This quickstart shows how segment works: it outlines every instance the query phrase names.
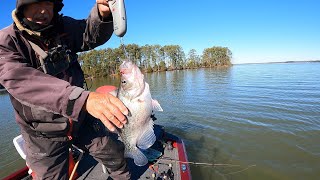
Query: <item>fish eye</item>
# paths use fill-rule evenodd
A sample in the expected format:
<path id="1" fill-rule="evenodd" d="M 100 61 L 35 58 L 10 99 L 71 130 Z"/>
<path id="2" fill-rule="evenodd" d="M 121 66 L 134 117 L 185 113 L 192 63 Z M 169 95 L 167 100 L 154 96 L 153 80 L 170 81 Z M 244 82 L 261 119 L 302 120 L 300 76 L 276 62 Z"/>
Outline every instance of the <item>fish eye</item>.
<path id="1" fill-rule="evenodd" d="M 125 82 L 127 81 L 122 81 L 123 84 L 127 83 Z"/>

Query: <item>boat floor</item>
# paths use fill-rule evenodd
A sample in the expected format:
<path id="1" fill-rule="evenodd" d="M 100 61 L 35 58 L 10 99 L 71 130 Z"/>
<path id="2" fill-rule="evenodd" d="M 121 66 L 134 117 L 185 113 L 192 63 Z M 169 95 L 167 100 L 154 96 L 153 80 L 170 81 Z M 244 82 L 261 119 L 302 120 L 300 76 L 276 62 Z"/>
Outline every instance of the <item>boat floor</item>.
<path id="1" fill-rule="evenodd" d="M 161 179 L 165 176 L 171 176 L 170 179 L 181 179 L 180 176 L 180 172 L 179 163 L 177 162 L 170 162 L 166 160 L 161 160 L 161 158 L 155 162 L 152 163 L 145 166 L 140 167 L 135 165 L 132 160 L 133 159 L 127 159 L 127 160 L 131 174 L 131 178 L 132 180 L 139 179 L 156 179 L 160 178 Z M 90 156 L 86 156 L 80 161 L 82 161 L 79 165 L 77 172 L 80 177 L 78 179 L 82 180 L 87 179 L 95 179 L 99 180 L 102 179 L 108 179 L 109 177 L 108 171 L 107 173 L 103 173 L 102 165 L 96 161 Z M 177 153 L 173 152 L 166 152 L 164 153 L 169 156 L 168 157 L 177 159 Z M 172 167 L 170 168 L 169 163 Z M 166 153 L 171 153 L 169 154 L 171 155 L 167 154 Z"/>
<path id="2" fill-rule="evenodd" d="M 164 133 L 164 130 L 156 126 L 155 129 L 155 133 L 157 137 L 157 141 L 151 148 L 156 150 L 162 152 L 162 156 L 157 158 L 153 162 L 149 162 L 149 164 L 140 167 L 134 164 L 133 159 L 127 159 L 128 164 L 131 175 L 131 180 L 142 179 L 181 179 L 180 172 L 180 167 L 178 150 L 174 143 L 182 143 L 182 140 L 177 137 L 173 135 L 168 133 Z M 103 170 L 102 164 L 98 163 L 92 156 L 86 154 L 83 157 L 78 166 L 77 171 L 80 180 L 97 179 L 95 180 L 106 179 L 110 178 L 108 172 L 104 173 Z"/>
<path id="3" fill-rule="evenodd" d="M 138 166 L 134 164 L 133 159 L 126 158 L 131 174 L 131 179 L 134 180 L 142 179 L 140 180 L 153 179 L 159 180 L 164 179 L 171 179 L 181 180 L 181 177 L 186 175 L 186 174 L 190 175 L 190 170 L 187 164 L 184 164 L 179 161 L 179 153 L 183 153 L 186 154 L 184 147 L 183 141 L 176 136 L 169 133 L 164 132 L 163 127 L 156 125 L 154 129 L 157 139 L 151 149 L 156 150 L 156 152 L 161 152 L 162 155 L 154 157 L 153 161 L 144 166 Z M 78 165 L 76 172 L 79 180 L 94 180 L 111 179 L 108 172 L 104 173 L 102 164 L 97 162 L 92 156 L 85 152 Z M 27 180 L 32 179 L 30 175 L 27 177 L 23 178 L 23 180 Z"/>

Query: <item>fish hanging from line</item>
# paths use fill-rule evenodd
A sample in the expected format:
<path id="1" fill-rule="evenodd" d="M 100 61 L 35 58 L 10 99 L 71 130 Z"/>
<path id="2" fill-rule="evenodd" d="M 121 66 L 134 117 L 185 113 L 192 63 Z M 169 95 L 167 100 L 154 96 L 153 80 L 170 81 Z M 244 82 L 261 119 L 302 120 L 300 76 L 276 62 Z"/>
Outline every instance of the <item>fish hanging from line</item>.
<path id="1" fill-rule="evenodd" d="M 121 84 L 118 91 L 117 96 L 124 104 L 129 110 L 129 114 L 127 117 L 127 122 L 122 129 L 118 129 L 119 134 L 125 146 L 125 156 L 134 159 L 134 163 L 139 166 L 145 166 L 148 162 L 148 158 L 144 155 L 142 151 L 147 149 L 153 145 L 156 140 L 153 128 L 154 123 L 152 117 L 152 111 L 164 111 L 160 105 L 157 100 L 153 100 L 150 93 L 149 84 L 145 81 L 144 76 L 136 65 L 130 61 L 124 61 L 120 66 L 121 80 Z"/>

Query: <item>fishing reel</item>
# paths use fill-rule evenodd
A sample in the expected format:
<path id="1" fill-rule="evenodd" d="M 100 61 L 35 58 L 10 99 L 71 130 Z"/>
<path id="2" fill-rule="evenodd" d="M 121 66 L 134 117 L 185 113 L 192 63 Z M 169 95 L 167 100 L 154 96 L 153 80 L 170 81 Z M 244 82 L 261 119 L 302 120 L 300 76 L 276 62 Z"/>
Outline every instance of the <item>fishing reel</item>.
<path id="1" fill-rule="evenodd" d="M 167 165 L 171 168 L 166 171 L 160 172 L 162 173 L 157 172 L 157 170 L 154 170 L 154 173 L 152 173 L 151 178 L 154 180 L 174 180 L 174 174 L 172 168 L 172 164 L 170 163 Z"/>

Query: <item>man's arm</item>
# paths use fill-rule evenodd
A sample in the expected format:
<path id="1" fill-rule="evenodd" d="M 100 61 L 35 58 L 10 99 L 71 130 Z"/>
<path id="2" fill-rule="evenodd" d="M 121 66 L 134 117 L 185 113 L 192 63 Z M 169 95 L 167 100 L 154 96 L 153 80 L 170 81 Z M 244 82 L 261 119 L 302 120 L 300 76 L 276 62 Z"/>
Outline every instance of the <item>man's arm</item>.
<path id="1" fill-rule="evenodd" d="M 70 38 L 71 48 L 74 52 L 80 52 L 94 49 L 96 47 L 101 45 L 105 43 L 109 40 L 112 35 L 113 31 L 113 27 L 112 16 L 106 2 L 98 2 L 99 0 L 97 2 L 92 9 L 87 19 L 83 20 L 76 20 L 70 17 L 64 16 L 63 18 L 65 31 Z"/>
<path id="2" fill-rule="evenodd" d="M 27 64 L 21 54 L 16 46 L 17 43 L 7 30 L 5 31 L 0 31 L 0 82 L 17 101 L 34 109 L 42 110 L 62 115 L 62 116 L 76 120 L 78 119 L 81 111 L 85 110 L 93 116 L 99 119 L 104 123 L 106 127 L 112 131 L 115 130 L 115 126 L 121 129 L 126 122 L 126 118 L 123 114 L 127 115 L 128 111 L 121 101 L 117 98 L 108 93 L 106 94 L 92 92 L 86 91 L 80 87 L 72 86 L 67 82 L 46 74 L 34 68 Z"/>
<path id="3" fill-rule="evenodd" d="M 24 58 L 18 48 L 18 43 L 10 32 L 13 32 L 8 29 L 0 31 L 0 82 L 14 98 L 23 104 L 36 109 L 43 110 L 57 114 L 59 114 L 72 119 L 78 119 L 79 114 L 88 96 L 89 92 L 81 88 L 74 86 L 72 86 L 67 82 L 46 74 L 30 66 Z M 70 101 L 73 101 L 73 106 L 68 107 L 72 109 L 66 110 Z"/>

